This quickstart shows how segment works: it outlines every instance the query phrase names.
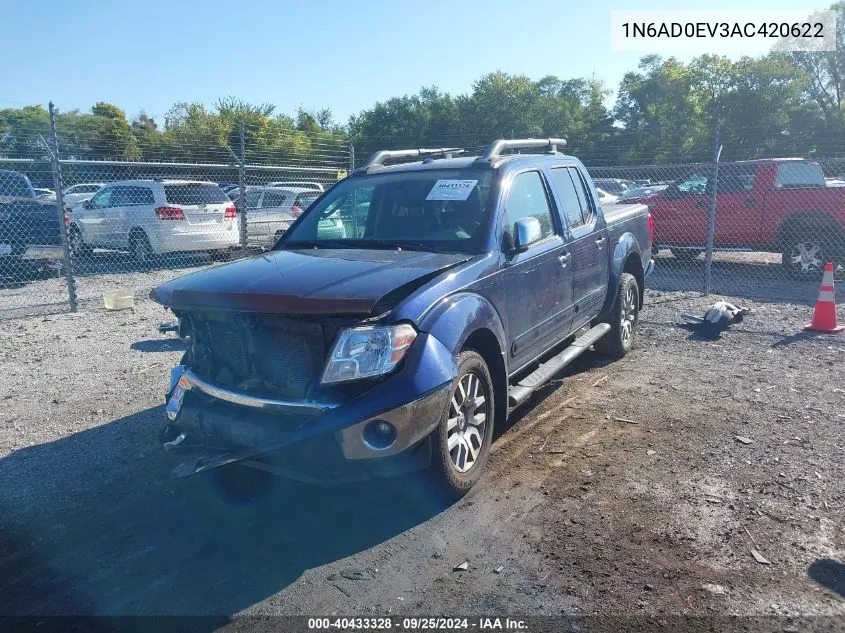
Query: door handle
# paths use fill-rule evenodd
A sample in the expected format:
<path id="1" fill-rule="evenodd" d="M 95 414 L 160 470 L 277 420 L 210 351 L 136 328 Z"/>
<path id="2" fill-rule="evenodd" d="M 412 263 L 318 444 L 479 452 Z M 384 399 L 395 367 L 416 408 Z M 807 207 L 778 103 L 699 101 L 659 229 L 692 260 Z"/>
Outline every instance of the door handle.
<path id="1" fill-rule="evenodd" d="M 599 249 L 601 249 L 607 239 L 604 237 L 601 238 L 597 239 L 596 238 L 595 243 Z"/>
<path id="2" fill-rule="evenodd" d="M 752 198 L 748 198 L 744 200 L 744 204 L 747 208 L 751 208 L 755 207 L 756 201 Z"/>
<path id="3" fill-rule="evenodd" d="M 564 253 L 558 257 L 558 260 L 564 268 L 566 266 L 571 258 L 571 254 L 569 253 Z"/>

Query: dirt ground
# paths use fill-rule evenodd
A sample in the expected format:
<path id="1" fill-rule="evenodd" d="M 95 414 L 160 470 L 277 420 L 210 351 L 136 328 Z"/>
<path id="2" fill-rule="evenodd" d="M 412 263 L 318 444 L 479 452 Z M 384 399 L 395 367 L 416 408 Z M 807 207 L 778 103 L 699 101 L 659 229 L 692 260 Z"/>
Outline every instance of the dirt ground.
<path id="1" fill-rule="evenodd" d="M 422 614 L 629 615 L 660 618 L 676 615 L 819 616 L 832 627 L 845 623 L 845 335 L 823 336 L 800 331 L 812 311 L 807 303 L 762 303 L 736 299 L 754 312 L 716 342 L 699 340 L 678 325 L 681 312 L 701 313 L 715 299 L 684 292 L 652 292 L 643 312 L 637 347 L 627 358 L 610 364 L 591 352 L 512 415 L 511 425 L 498 436 L 485 478 L 464 500 L 449 506 L 418 477 L 322 489 L 276 479 L 262 498 L 243 503 L 226 497 L 211 475 L 172 482 L 167 475 L 177 461 L 156 446 L 168 369 L 179 360 L 183 344 L 153 331 L 167 313 L 147 300 L 124 312 L 91 311 L 4 321 L 0 339 L 0 614 Z"/>

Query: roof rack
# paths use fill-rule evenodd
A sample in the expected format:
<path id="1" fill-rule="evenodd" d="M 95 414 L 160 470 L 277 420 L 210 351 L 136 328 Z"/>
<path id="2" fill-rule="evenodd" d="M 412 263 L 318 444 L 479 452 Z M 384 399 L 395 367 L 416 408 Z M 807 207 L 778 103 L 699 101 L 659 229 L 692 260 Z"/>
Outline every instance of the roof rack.
<path id="1" fill-rule="evenodd" d="M 554 154 L 558 153 L 558 148 L 562 149 L 566 146 L 567 140 L 560 138 L 548 138 L 544 139 L 528 138 L 526 139 L 499 139 L 490 144 L 485 150 L 481 157 L 475 160 L 478 162 L 490 163 L 494 159 L 498 157 L 505 151 L 511 149 L 521 149 L 540 148 L 547 149 L 549 153 Z"/>
<path id="2" fill-rule="evenodd" d="M 419 149 L 385 150 L 374 153 L 361 170 L 366 173 L 371 169 L 383 166 L 386 161 L 392 160 L 412 158 L 433 157 L 439 155 L 449 158 L 456 154 L 462 153 L 466 151 L 461 148 L 423 148 Z"/>

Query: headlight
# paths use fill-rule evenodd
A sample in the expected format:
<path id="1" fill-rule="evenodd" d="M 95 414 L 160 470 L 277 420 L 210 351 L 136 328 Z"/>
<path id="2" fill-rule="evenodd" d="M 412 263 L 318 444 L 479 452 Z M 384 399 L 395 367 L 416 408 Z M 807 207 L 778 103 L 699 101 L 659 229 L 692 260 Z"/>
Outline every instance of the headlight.
<path id="1" fill-rule="evenodd" d="M 352 328 L 341 330 L 332 348 L 323 373 L 322 383 L 329 384 L 382 375 L 392 371 L 405 355 L 409 347 L 416 337 L 416 331 L 409 323 L 392 326 L 372 326 Z"/>

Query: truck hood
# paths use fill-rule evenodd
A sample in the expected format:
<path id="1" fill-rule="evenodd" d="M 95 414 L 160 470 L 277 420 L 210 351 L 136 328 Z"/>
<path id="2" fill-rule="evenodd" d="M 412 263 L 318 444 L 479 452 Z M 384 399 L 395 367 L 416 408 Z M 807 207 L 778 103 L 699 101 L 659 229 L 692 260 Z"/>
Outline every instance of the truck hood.
<path id="1" fill-rule="evenodd" d="M 472 255 L 389 250 L 309 249 L 290 251 L 275 251 L 224 265 L 210 268 L 171 280 L 153 289 L 150 298 L 174 310 L 217 310 L 298 315 L 341 314 L 370 315 L 380 299 L 405 287 L 408 293 L 447 269 L 472 259 Z"/>

